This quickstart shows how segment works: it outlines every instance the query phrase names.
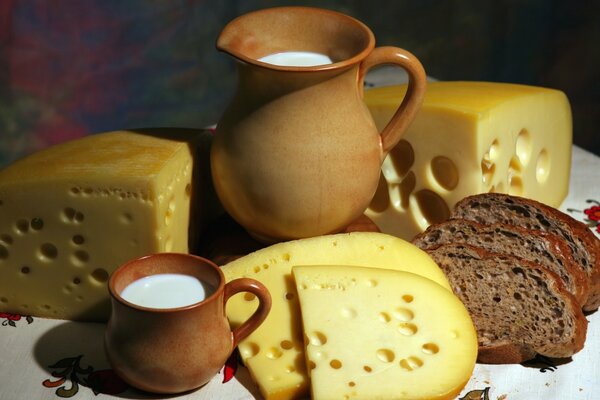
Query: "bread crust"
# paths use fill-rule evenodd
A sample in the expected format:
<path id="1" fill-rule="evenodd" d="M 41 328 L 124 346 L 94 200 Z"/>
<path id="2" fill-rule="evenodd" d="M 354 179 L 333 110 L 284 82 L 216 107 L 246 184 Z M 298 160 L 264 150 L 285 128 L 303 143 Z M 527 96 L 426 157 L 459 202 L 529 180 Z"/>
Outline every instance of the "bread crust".
<path id="1" fill-rule="evenodd" d="M 445 272 L 455 293 L 464 303 L 472 317 L 479 336 L 479 347 L 478 362 L 494 364 L 513 363 L 520 363 L 528 360 L 539 354 L 555 358 L 569 357 L 581 350 L 584 345 L 587 332 L 587 321 L 579 304 L 571 293 L 567 290 L 562 281 L 556 274 L 538 264 L 509 255 L 495 253 L 473 246 L 465 244 L 447 244 L 426 250 Z M 544 277 L 543 281 L 565 303 L 564 311 L 570 315 L 573 322 L 572 329 L 572 335 L 560 343 L 554 339 L 537 346 L 522 337 L 511 337 L 499 340 L 495 343 L 485 343 L 483 332 L 490 326 L 497 328 L 494 322 L 479 316 L 477 309 L 485 306 L 491 314 L 497 311 L 500 303 L 482 304 L 481 298 L 470 300 L 461 286 L 465 282 L 459 282 L 450 268 L 469 268 L 461 264 L 455 259 L 451 258 L 451 254 L 459 259 L 468 258 L 474 261 L 478 268 L 484 269 L 486 264 L 497 266 L 501 264 L 513 265 L 528 271 L 535 271 Z M 512 325 L 510 310 L 499 310 L 506 311 L 506 317 Z"/>
<path id="2" fill-rule="evenodd" d="M 507 240 L 503 235 L 510 236 L 515 236 L 530 243 L 536 244 L 552 254 L 557 261 L 546 260 L 540 256 L 540 251 L 524 248 L 524 252 L 530 251 L 526 257 L 519 253 L 518 256 L 532 261 L 541 260 L 542 265 L 546 266 L 551 263 L 558 265 L 547 268 L 558 274 L 567 288 L 575 297 L 579 304 L 585 304 L 589 294 L 589 281 L 586 271 L 574 261 L 571 249 L 562 238 L 552 233 L 536 230 L 527 230 L 519 226 L 501 223 L 485 224 L 465 219 L 454 218 L 441 223 L 431 225 L 427 229 L 412 240 L 413 244 L 422 249 L 430 248 L 449 243 L 464 243 L 483 248 L 491 252 L 511 254 L 512 250 L 501 251 L 495 248 L 505 245 Z M 466 233 L 467 237 L 456 234 L 457 232 Z"/>
<path id="3" fill-rule="evenodd" d="M 522 197 L 496 193 L 486 193 L 466 197 L 456 204 L 450 218 L 463 218 L 473 220 L 482 223 L 489 223 L 500 222 L 523 226 L 527 228 L 529 223 L 535 225 L 539 229 L 564 237 L 563 230 L 569 232 L 586 254 L 589 265 L 584 268 L 588 277 L 589 294 L 587 300 L 583 305 L 584 311 L 594 311 L 600 306 L 600 241 L 586 225 L 559 210 L 534 200 Z M 498 211 L 499 206 L 506 211 L 506 205 L 519 205 L 532 208 L 541 214 L 544 220 L 537 220 L 535 216 L 521 216 L 515 210 L 510 211 L 514 219 L 508 222 Z M 477 216 L 477 207 L 487 203 L 490 212 L 485 213 L 485 218 L 481 215 Z"/>

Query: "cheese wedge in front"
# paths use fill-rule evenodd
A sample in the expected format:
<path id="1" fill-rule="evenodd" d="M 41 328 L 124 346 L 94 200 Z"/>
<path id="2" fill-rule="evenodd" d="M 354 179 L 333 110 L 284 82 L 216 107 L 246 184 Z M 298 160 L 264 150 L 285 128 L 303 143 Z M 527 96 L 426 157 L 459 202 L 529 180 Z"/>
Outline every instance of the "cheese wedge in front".
<path id="1" fill-rule="evenodd" d="M 409 272 L 372 268 L 327 265 L 294 267 L 293 271 L 301 310 L 312 399 L 317 400 L 360 399 L 409 399 L 413 400 L 454 399 L 468 382 L 476 362 L 478 343 L 475 329 L 466 308 L 454 294 L 429 279 Z"/>
<path id="2" fill-rule="evenodd" d="M 409 240 L 432 224 L 447 219 L 454 204 L 468 195 L 489 192 L 507 193 L 534 199 L 557 208 L 567 195 L 571 162 L 572 128 L 571 111 L 568 99 L 563 92 L 553 89 L 524 85 L 484 82 L 431 82 L 428 87 L 422 107 L 398 144 L 390 152 L 384 161 L 378 190 L 366 213 L 384 232 Z M 400 103 L 406 91 L 406 84 L 372 89 L 365 92 L 365 100 L 378 128 L 382 129 L 388 122 Z"/>
<path id="3" fill-rule="evenodd" d="M 33 154 L 12 164 L 0 171 L 0 311 L 60 319 L 103 321 L 109 318 L 110 308 L 107 280 L 114 269 L 130 259 L 157 252 L 187 252 L 189 240 L 188 230 L 192 220 L 192 194 L 202 192 L 201 182 L 192 183 L 196 150 L 209 134 L 203 131 L 167 128 L 141 132 L 125 131 L 102 133 L 59 144 Z"/>
<path id="4" fill-rule="evenodd" d="M 222 267 L 227 281 L 243 277 L 256 278 L 268 288 L 273 301 L 270 314 L 260 327 L 239 344 L 239 353 L 265 399 L 270 400 L 292 399 L 308 394 L 309 385 L 304 356 L 304 345 L 300 312 L 295 284 L 291 272 L 294 265 L 341 264 L 402 270 L 421 275 L 436 282 L 447 290 L 451 290 L 445 275 L 427 254 L 408 242 L 386 234 L 370 232 L 354 232 L 316 237 L 279 243 L 257 251 L 227 264 Z M 257 299 L 251 294 L 237 294 L 228 301 L 226 312 L 232 326 L 238 326 L 250 316 L 257 306 Z"/>

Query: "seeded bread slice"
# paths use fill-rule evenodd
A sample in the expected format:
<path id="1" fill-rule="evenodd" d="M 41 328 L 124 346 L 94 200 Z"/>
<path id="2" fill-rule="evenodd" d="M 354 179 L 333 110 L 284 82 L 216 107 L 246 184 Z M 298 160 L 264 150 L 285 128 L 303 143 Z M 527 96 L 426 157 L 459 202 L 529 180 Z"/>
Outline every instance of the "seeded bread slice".
<path id="1" fill-rule="evenodd" d="M 534 357 L 536 353 L 549 357 L 563 358 L 571 356 L 583 348 L 587 330 L 587 322 L 579 305 L 575 299 L 566 289 L 557 275 L 536 264 L 514 256 L 494 254 L 473 246 L 462 244 L 449 244 L 426 250 L 446 274 L 455 293 L 463 302 L 471 315 L 478 334 L 479 346 L 478 363 L 520 363 Z"/>
<path id="2" fill-rule="evenodd" d="M 600 307 L 600 242 L 586 225 L 556 209 L 530 199 L 498 193 L 488 193 L 470 196 L 457 203 L 450 218 L 462 218 L 476 221 L 484 224 L 501 223 L 516 225 L 531 230 L 540 230 L 552 233 L 564 238 L 571 249 L 575 261 L 585 270 L 589 280 L 589 296 L 582 308 L 586 311 L 592 311 Z"/>
<path id="3" fill-rule="evenodd" d="M 564 240 L 556 235 L 547 232 L 527 230 L 517 226 L 505 224 L 496 224 L 486 225 L 463 219 L 451 219 L 447 221 L 432 225 L 425 231 L 414 238 L 411 242 L 422 249 L 432 248 L 451 243 L 464 243 L 476 246 L 495 253 L 513 255 L 534 262 L 539 262 L 542 266 L 555 273 L 560 277 L 568 290 L 575 297 L 579 304 L 584 304 L 587 300 L 589 289 L 589 279 L 584 269 L 573 260 L 571 250 Z"/>

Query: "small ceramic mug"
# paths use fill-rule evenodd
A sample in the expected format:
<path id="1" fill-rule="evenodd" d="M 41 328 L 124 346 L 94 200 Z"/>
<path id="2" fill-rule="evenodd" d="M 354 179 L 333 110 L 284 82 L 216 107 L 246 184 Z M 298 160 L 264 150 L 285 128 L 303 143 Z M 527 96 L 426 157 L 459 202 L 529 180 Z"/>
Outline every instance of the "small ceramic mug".
<path id="1" fill-rule="evenodd" d="M 130 261 L 117 269 L 111 276 L 109 284 L 112 306 L 112 312 L 105 334 L 105 349 L 110 363 L 117 374 L 132 386 L 152 393 L 179 393 L 200 387 L 216 375 L 239 342 L 255 330 L 268 315 L 271 305 L 271 298 L 266 288 L 256 280 L 244 278 L 225 283 L 223 272 L 212 261 L 192 255 L 173 253 L 159 253 Z M 121 294 L 132 283 L 147 277 L 166 277 L 162 274 L 175 274 L 195 278 L 209 289 L 204 300 L 187 305 L 173 308 L 161 308 L 140 305 L 127 300 Z M 225 313 L 225 305 L 229 298 L 238 292 L 249 292 L 257 296 L 260 302 L 256 312 L 245 322 L 232 331 Z"/>

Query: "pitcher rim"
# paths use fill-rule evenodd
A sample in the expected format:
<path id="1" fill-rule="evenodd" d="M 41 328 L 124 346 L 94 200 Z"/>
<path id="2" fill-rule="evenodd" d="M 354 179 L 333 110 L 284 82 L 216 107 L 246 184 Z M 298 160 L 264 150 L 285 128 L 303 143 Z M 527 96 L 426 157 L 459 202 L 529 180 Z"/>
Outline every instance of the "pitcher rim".
<path id="1" fill-rule="evenodd" d="M 299 6 L 283 6 L 279 7 L 273 7 L 256 10 L 238 16 L 226 24 L 216 40 L 216 48 L 220 51 L 230 55 L 236 59 L 255 66 L 272 70 L 276 70 L 292 72 L 311 72 L 341 69 L 351 66 L 360 62 L 366 58 L 372 51 L 375 47 L 375 36 L 369 27 L 359 20 L 351 16 L 341 12 L 329 9 L 315 7 Z M 260 61 L 254 58 L 248 57 L 240 53 L 232 51 L 226 48 L 222 41 L 223 34 L 229 26 L 233 24 L 237 21 L 251 15 L 266 13 L 280 12 L 285 10 L 302 11 L 306 12 L 328 14 L 351 21 L 367 34 L 368 42 L 364 49 L 352 57 L 334 63 L 312 66 L 285 66 L 277 65 Z"/>

